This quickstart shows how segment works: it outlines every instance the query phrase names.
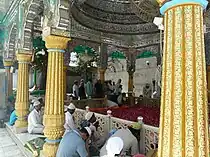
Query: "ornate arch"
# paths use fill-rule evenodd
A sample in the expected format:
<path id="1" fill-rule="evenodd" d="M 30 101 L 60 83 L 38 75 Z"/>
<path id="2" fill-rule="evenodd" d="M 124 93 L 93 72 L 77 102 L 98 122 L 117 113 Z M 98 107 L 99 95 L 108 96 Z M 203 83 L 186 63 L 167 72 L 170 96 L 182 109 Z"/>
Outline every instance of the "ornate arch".
<path id="1" fill-rule="evenodd" d="M 22 4 L 22 8 L 19 11 L 21 15 L 22 12 L 24 18 L 23 20 L 19 19 L 20 24 L 18 30 L 19 28 L 19 33 L 18 48 L 28 51 L 32 50 L 32 38 L 34 34 L 34 30 L 40 30 L 39 34 L 41 34 L 41 14 L 42 16 L 44 6 L 43 5 L 43 0 L 30 0 L 25 3 Z M 26 14 L 23 13 L 26 12 Z"/>
<path id="2" fill-rule="evenodd" d="M 8 35 L 8 45 L 6 53 L 7 53 L 7 58 L 9 58 L 14 59 L 15 57 L 16 46 L 17 32 L 17 28 L 16 23 L 13 23 L 11 27 L 10 31 Z"/>

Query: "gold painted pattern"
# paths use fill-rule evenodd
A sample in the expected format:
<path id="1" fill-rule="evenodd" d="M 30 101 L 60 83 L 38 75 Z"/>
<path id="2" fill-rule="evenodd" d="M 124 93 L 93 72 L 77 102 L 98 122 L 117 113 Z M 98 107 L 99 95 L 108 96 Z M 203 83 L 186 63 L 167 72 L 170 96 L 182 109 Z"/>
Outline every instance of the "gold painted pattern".
<path id="1" fill-rule="evenodd" d="M 165 13 L 165 20 L 164 18 L 165 25 L 164 46 L 163 67 L 162 84 L 161 107 L 161 115 L 158 157 L 209 157 L 208 125 L 207 106 L 206 79 L 204 46 L 203 23 L 203 14 L 202 7 L 197 4 L 184 4 L 168 9 Z"/>
<path id="2" fill-rule="evenodd" d="M 63 125 L 64 125 L 64 75 L 64 57 L 62 52 L 57 51 L 56 49 L 60 49 L 64 49 L 67 47 L 67 43 L 69 39 L 61 37 L 55 36 L 48 36 L 46 39 L 46 44 L 48 48 L 50 48 L 55 49 L 54 53 L 53 51 L 49 52 L 48 57 L 48 63 L 47 78 L 45 106 L 44 120 L 45 130 L 44 128 L 44 133 L 48 140 L 56 140 L 60 139 L 63 135 L 64 131 Z M 54 144 L 46 143 L 43 148 L 43 153 L 44 151 L 45 156 L 51 157 L 56 155 L 56 151 L 58 146 L 58 144 Z M 49 148 L 54 149 L 50 151 L 49 152 Z"/>
<path id="3" fill-rule="evenodd" d="M 27 118 L 28 111 L 29 105 L 28 107 L 29 101 L 29 92 L 28 94 L 29 86 L 29 66 L 28 64 L 31 59 L 32 55 L 24 54 L 18 54 L 17 58 L 18 58 L 19 63 L 18 68 L 18 78 L 17 89 L 17 93 L 15 105 L 16 115 L 17 113 L 18 118 L 15 124 L 16 127 L 18 128 L 27 127 Z"/>

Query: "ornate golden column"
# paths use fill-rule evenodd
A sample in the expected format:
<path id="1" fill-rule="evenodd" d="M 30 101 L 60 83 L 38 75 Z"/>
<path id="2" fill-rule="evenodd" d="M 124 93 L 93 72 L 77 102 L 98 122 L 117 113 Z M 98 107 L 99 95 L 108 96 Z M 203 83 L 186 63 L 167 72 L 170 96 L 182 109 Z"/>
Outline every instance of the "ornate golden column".
<path id="1" fill-rule="evenodd" d="M 48 53 L 48 65 L 47 76 L 45 105 L 44 122 L 45 129 L 44 130 L 44 134 L 47 138 L 43 148 L 43 152 L 45 157 L 55 157 L 60 139 L 61 139 L 64 132 L 64 127 L 63 129 L 64 121 L 64 68 L 64 62 L 63 53 L 65 52 L 64 49 L 66 49 L 67 43 L 70 39 L 68 38 L 50 35 L 45 38 L 46 43 L 46 47 L 48 48 L 49 55 Z"/>
<path id="2" fill-rule="evenodd" d="M 129 76 L 128 83 L 128 100 L 130 105 L 134 105 L 134 102 L 133 91 L 134 93 L 133 88 L 134 84 L 133 77 L 134 72 L 128 72 Z"/>
<path id="3" fill-rule="evenodd" d="M 18 77 L 17 90 L 17 94 L 16 98 L 15 107 L 16 113 L 18 117 L 17 121 L 15 123 L 16 128 L 22 128 L 27 127 L 27 118 L 29 106 L 29 64 L 31 61 L 32 55 L 28 54 L 17 54 L 18 66 Z"/>
<path id="4" fill-rule="evenodd" d="M 6 86 L 7 84 L 7 88 L 6 91 L 7 89 L 6 94 L 7 98 L 12 95 L 13 87 L 13 73 L 10 72 L 11 68 L 12 64 L 13 66 L 13 62 L 14 61 L 10 60 L 5 59 L 4 61 L 4 65 L 6 74 L 6 79 L 7 77 L 6 82 L 7 80 Z"/>
<path id="5" fill-rule="evenodd" d="M 207 69 L 207 85 L 208 97 L 208 101 L 210 104 L 210 66 L 208 64 Z"/>
<path id="6" fill-rule="evenodd" d="M 106 69 L 104 68 L 99 68 L 99 71 L 101 83 L 104 83 L 105 81 L 105 73 Z"/>
<path id="7" fill-rule="evenodd" d="M 203 10 L 207 5 L 207 0 L 173 0 L 165 3 L 160 10 L 163 15 L 164 14 L 164 47 L 162 85 L 161 106 L 161 118 L 159 136 L 158 157 L 209 157 L 209 144 L 208 125 L 207 102 L 206 70 L 204 46 L 203 17 Z"/>
<path id="8" fill-rule="evenodd" d="M 67 85 L 67 80 L 66 82 L 67 78 L 66 80 L 67 75 L 66 77 L 67 71 L 67 66 L 65 64 L 63 68 L 64 74 L 63 73 L 64 77 L 63 79 L 64 85 L 64 101 L 66 99 L 66 95 Z"/>

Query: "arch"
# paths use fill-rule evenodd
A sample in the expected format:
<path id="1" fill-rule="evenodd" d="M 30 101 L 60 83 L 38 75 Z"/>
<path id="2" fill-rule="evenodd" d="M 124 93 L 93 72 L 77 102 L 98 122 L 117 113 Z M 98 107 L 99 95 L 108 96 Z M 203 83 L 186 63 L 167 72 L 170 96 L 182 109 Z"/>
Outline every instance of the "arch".
<path id="1" fill-rule="evenodd" d="M 15 57 L 15 53 L 16 49 L 15 51 L 16 46 L 17 32 L 17 28 L 16 23 L 13 23 L 10 30 L 8 37 L 8 42 L 7 53 L 6 51 L 8 58 L 14 59 Z"/>
<path id="2" fill-rule="evenodd" d="M 41 15 L 43 12 L 44 5 L 43 4 L 43 0 L 32 0 L 28 2 L 29 3 L 25 5 L 27 6 L 28 4 L 28 8 L 26 12 L 25 19 L 21 22 L 23 22 L 23 28 L 19 28 L 19 29 L 23 29 L 23 32 L 21 32 L 21 38 L 22 40 L 19 39 L 19 47 L 17 48 L 21 48 L 28 51 L 32 49 L 32 44 L 33 30 L 36 26 L 36 30 L 37 29 L 41 28 Z M 41 32 L 38 33 L 41 34 Z M 23 40 L 23 44 L 22 42 Z"/>

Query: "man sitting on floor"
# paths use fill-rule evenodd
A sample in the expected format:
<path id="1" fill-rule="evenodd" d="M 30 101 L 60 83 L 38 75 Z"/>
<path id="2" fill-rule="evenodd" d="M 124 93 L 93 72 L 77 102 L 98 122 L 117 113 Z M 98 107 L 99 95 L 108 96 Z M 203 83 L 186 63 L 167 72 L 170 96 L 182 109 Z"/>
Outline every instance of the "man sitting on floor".
<path id="1" fill-rule="evenodd" d="M 9 121 L 9 125 L 12 126 L 14 125 L 17 119 L 17 114 L 16 116 L 15 110 L 11 113 Z"/>
<path id="2" fill-rule="evenodd" d="M 39 101 L 35 101 L 33 105 L 34 107 L 34 108 L 31 112 L 28 117 L 28 132 L 31 134 L 43 134 L 44 126 L 42 124 L 42 120 L 40 110 L 41 112 L 41 107 L 42 107 Z"/>
<path id="3" fill-rule="evenodd" d="M 132 156 L 138 154 L 139 154 L 138 144 L 139 136 L 141 125 L 138 123 L 134 123 L 129 127 L 125 129 L 120 129 L 115 132 L 110 138 L 114 137 L 118 137 L 122 139 L 124 144 L 122 154 Z M 100 152 L 100 156 L 105 156 L 107 153 L 106 147 L 107 143 L 101 148 Z M 129 153 L 130 152 L 132 153 Z"/>
<path id="4" fill-rule="evenodd" d="M 73 130 L 65 134 L 60 143 L 58 149 L 56 157 L 90 157 L 89 154 L 88 146 L 89 142 L 88 138 L 91 136 L 91 131 L 89 127 L 84 127 L 79 131 Z"/>
<path id="5" fill-rule="evenodd" d="M 67 107 L 67 111 L 65 113 L 65 124 L 64 125 L 65 131 L 64 135 L 68 132 L 72 130 L 76 129 L 75 123 L 73 117 L 73 115 L 76 109 L 75 105 L 73 103 L 69 103 L 71 104 Z"/>

